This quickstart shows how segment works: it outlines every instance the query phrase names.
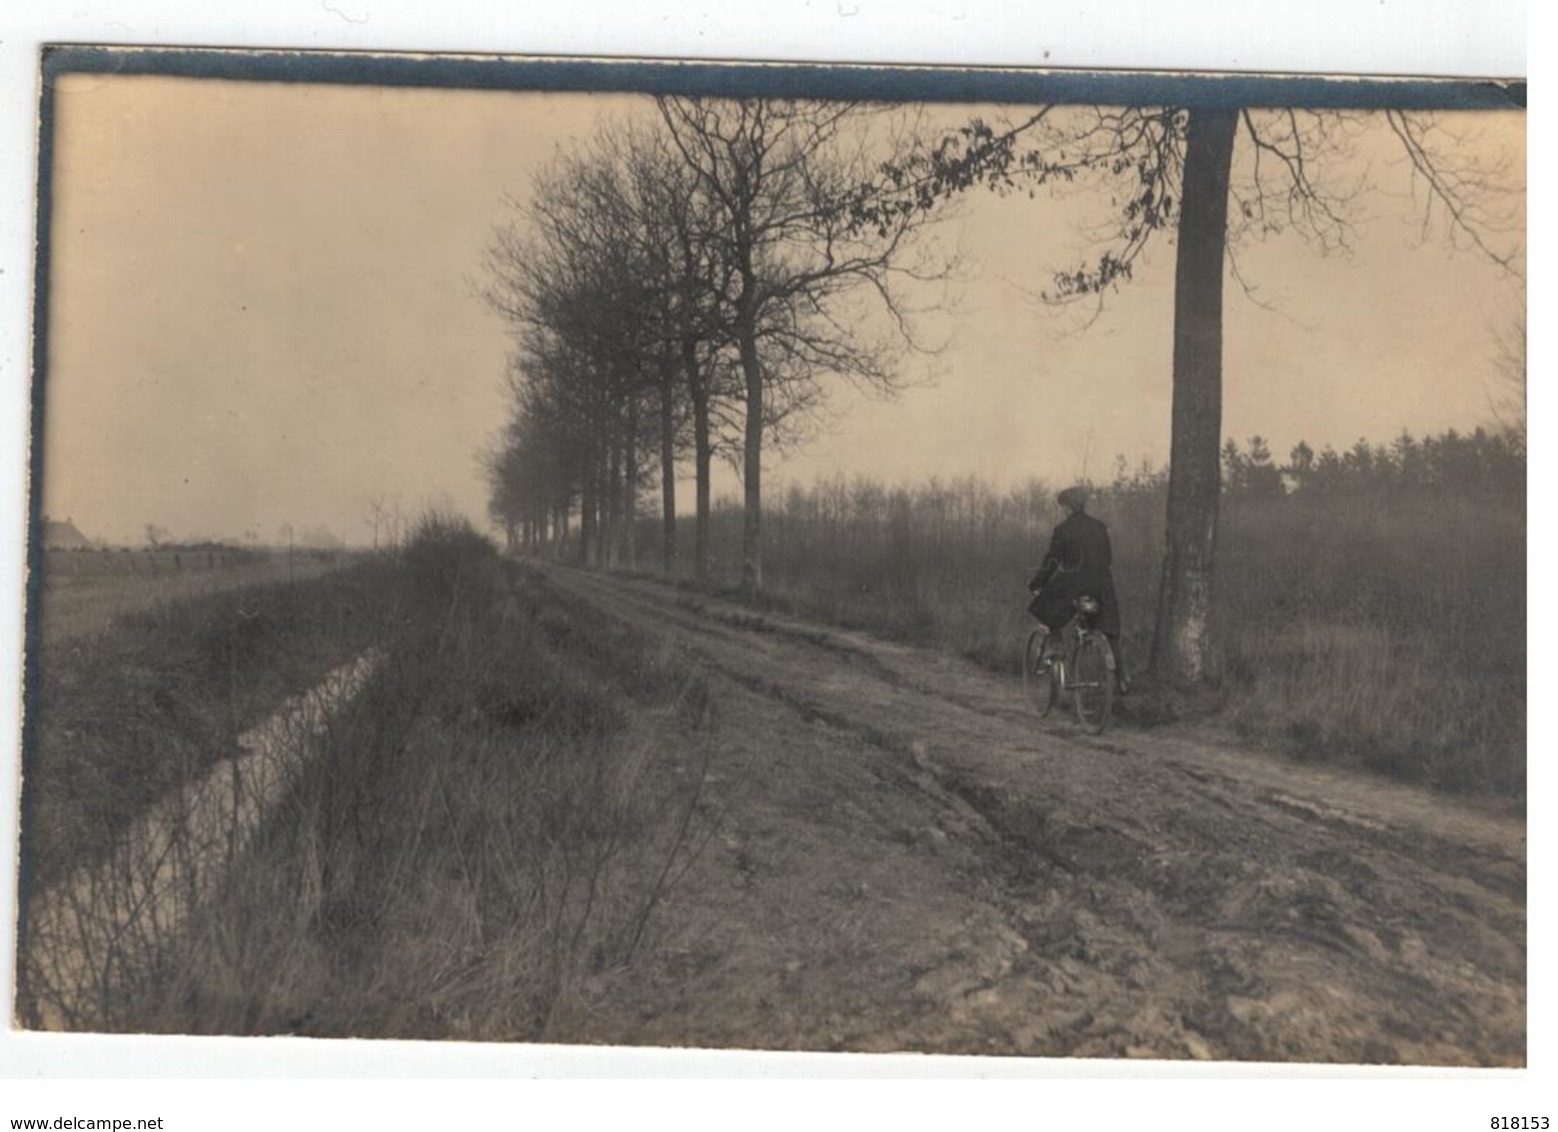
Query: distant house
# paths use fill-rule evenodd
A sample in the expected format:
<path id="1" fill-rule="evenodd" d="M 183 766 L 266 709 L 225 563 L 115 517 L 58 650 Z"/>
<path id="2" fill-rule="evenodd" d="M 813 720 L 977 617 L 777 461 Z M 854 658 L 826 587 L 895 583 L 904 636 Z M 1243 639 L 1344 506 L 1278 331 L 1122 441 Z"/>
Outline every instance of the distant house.
<path id="1" fill-rule="evenodd" d="M 339 550 L 344 548 L 344 542 L 332 531 L 325 525 L 316 525 L 302 529 L 297 538 L 296 546 L 312 549 L 331 550 Z"/>
<path id="2" fill-rule="evenodd" d="M 69 518 L 63 521 L 54 520 L 44 517 L 42 521 L 42 542 L 45 550 L 80 550 L 93 549 L 93 544 L 75 526 Z"/>

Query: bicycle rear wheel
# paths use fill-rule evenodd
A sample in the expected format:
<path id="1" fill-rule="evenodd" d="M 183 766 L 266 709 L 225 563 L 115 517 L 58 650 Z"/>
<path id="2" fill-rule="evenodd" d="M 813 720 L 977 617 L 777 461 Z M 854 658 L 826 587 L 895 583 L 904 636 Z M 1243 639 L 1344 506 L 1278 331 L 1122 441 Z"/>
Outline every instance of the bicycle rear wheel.
<path id="1" fill-rule="evenodd" d="M 1091 733 L 1098 734 L 1108 726 L 1112 712 L 1114 665 L 1113 656 L 1107 639 L 1097 632 L 1088 632 L 1079 640 L 1076 653 L 1073 689 L 1077 717 L 1082 726 Z"/>
<path id="2" fill-rule="evenodd" d="M 1053 660 L 1043 657 L 1043 650 L 1048 634 L 1042 630 L 1035 630 L 1028 639 L 1023 658 L 1023 677 L 1025 692 L 1040 717 L 1046 716 L 1052 708 L 1058 693 L 1058 676 Z"/>

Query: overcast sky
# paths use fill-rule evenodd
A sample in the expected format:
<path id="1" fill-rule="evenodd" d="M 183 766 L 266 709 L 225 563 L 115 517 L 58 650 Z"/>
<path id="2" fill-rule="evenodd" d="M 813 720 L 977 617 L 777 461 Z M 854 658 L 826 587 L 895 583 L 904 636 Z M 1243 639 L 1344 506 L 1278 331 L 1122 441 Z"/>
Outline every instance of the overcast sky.
<path id="1" fill-rule="evenodd" d="M 149 522 L 182 536 L 274 538 L 283 522 L 366 541 L 370 498 L 411 511 L 445 502 L 481 521 L 486 497 L 476 455 L 504 419 L 505 330 L 476 297 L 484 248 L 537 168 L 607 114 L 644 113 L 644 102 L 625 97 L 440 91 L 84 76 L 62 80 L 57 99 L 43 509 L 106 541 L 138 540 Z M 889 402 L 838 388 L 834 423 L 773 470 L 771 482 L 857 472 L 901 480 L 975 473 L 999 481 L 1107 477 L 1115 455 L 1158 462 L 1167 457 L 1173 250 L 1166 242 L 1084 330 L 1080 310 L 1052 311 L 1033 298 L 1056 270 L 1074 264 L 1090 202 L 978 196 L 941 233 L 967 257 L 953 316 L 932 322 L 949 346 L 905 371 L 917 384 Z M 1408 176 L 1382 128 L 1343 172 L 1376 186 L 1361 199 L 1353 254 L 1327 257 L 1290 235 L 1242 248 L 1238 267 L 1260 303 L 1230 283 L 1226 321 L 1226 435 L 1265 434 L 1280 456 L 1301 437 L 1316 447 L 1484 423 L 1497 373 L 1497 341 L 1524 300 L 1520 285 L 1421 230 Z M 1467 146 L 1524 161 L 1524 115 L 1484 114 L 1463 125 Z"/>

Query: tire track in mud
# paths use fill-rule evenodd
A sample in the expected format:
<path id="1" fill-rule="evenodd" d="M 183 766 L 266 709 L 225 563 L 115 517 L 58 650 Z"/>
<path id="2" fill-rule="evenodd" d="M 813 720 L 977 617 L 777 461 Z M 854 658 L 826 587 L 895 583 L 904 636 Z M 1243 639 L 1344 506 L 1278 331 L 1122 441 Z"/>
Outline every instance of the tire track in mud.
<path id="1" fill-rule="evenodd" d="M 754 614 L 735 605 L 676 592 L 674 604 L 704 620 L 679 622 L 695 632 L 710 633 L 709 621 L 810 643 L 847 659 L 901 689 L 937 699 L 980 716 L 1014 722 L 1026 732 L 1038 732 L 1046 744 L 1060 743 L 1109 756 L 1148 758 L 1209 788 L 1202 794 L 1216 805 L 1227 805 L 1216 790 L 1234 785 L 1248 803 L 1254 776 L 1270 785 L 1263 798 L 1272 807 L 1344 829 L 1401 849 L 1399 831 L 1357 811 L 1371 804 L 1387 808 L 1405 798 L 1437 819 L 1446 808 L 1457 809 L 1455 837 L 1441 840 L 1433 823 L 1414 820 L 1418 813 L 1403 815 L 1413 836 L 1435 839 L 1462 865 L 1476 867 L 1473 862 L 1514 867 L 1514 875 L 1497 879 L 1498 868 L 1486 870 L 1490 885 L 1524 899 L 1524 822 L 1489 820 L 1411 788 L 1392 785 L 1338 771 L 1296 769 L 1264 757 L 1253 760 L 1212 746 L 1158 734 L 1143 738 L 1118 729 L 1105 738 L 1071 729 L 1063 711 L 1044 724 L 1036 720 L 1013 681 L 1004 683 L 987 671 L 943 655 L 934 661 L 943 676 L 957 674 L 960 683 L 976 685 L 972 692 L 953 692 L 934 682 L 920 680 L 892 665 L 887 658 L 937 656 L 921 650 L 873 639 L 861 633 L 802 623 L 773 614 Z M 1317 790 L 1317 782 L 1338 779 L 1348 797 L 1316 795 L 1317 800 L 1301 801 L 1285 795 L 1283 789 Z M 1207 767 L 1230 767 L 1229 757 L 1239 761 L 1234 773 Z M 634 582 L 660 589 L 656 582 Z"/>
<path id="2" fill-rule="evenodd" d="M 1041 726 L 1024 710 L 1017 686 L 948 657 L 683 594 L 651 582 L 546 567 L 547 582 L 653 631 L 668 634 L 738 686 L 887 753 L 907 784 L 948 811 L 949 825 L 983 864 L 978 898 L 996 909 L 1017 940 L 1000 969 L 971 980 L 947 971 L 960 1013 L 1000 1032 L 1007 1051 L 1055 1055 L 1197 1057 L 1449 1064 L 1523 1064 L 1525 1053 L 1524 825 L 1385 785 L 1230 754 L 1180 737 L 1121 733 L 1090 741 L 1063 724 Z"/>
<path id="3" fill-rule="evenodd" d="M 1407 838 L 1428 839 L 1456 861 L 1455 873 L 1482 862 L 1491 885 L 1523 900 L 1524 886 L 1524 822 L 1483 816 L 1415 790 L 1333 771 L 1289 767 L 1266 757 L 1250 758 L 1161 733 L 1146 736 L 1118 731 L 1106 737 L 1090 736 L 1071 728 L 1064 716 L 1038 722 L 1019 693 L 1015 680 L 1007 682 L 957 659 L 873 639 L 859 633 L 805 623 L 670 589 L 652 581 L 611 577 L 612 597 L 630 593 L 653 602 L 653 615 L 686 633 L 738 649 L 751 649 L 754 634 L 766 641 L 786 639 L 811 645 L 842 658 L 902 691 L 940 700 L 984 720 L 1000 719 L 1018 725 L 1024 738 L 1016 738 L 1012 751 L 1034 755 L 1063 748 L 1076 757 L 1085 752 L 1148 759 L 1165 771 L 1194 780 L 1205 799 L 1225 808 L 1232 805 L 1222 794 L 1234 788 L 1245 811 L 1256 796 L 1277 811 L 1401 848 L 1404 832 L 1358 811 L 1370 808 L 1399 809 L 1403 797 L 1413 803 L 1402 817 Z M 974 692 L 952 692 L 932 681 L 917 678 L 891 663 L 894 658 L 928 659 L 939 675 L 977 686 Z M 1451 837 L 1442 837 L 1434 822 L 1451 810 L 1456 828 Z M 795 691 L 764 676 L 771 693 L 801 703 Z M 1301 802 L 1283 791 L 1310 791 L 1311 799 Z M 1329 779 L 1340 783 L 1340 790 L 1320 791 Z M 719 649 L 704 648 L 705 655 L 719 658 Z M 1421 841 L 1412 841 L 1412 852 L 1420 851 Z M 1264 793 L 1251 789 L 1264 783 Z"/>

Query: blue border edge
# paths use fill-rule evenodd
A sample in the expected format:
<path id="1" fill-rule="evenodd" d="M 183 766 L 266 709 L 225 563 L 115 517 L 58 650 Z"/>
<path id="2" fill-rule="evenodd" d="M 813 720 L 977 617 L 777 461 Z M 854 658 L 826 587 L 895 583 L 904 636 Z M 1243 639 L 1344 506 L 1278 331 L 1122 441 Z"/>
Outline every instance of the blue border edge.
<path id="1" fill-rule="evenodd" d="M 1525 109 L 1525 79 L 1226 74 L 1135 71 L 1097 71 L 980 67 L 555 58 L 490 55 L 416 54 L 269 49 L 122 47 L 59 44 L 42 47 L 44 81 L 69 73 L 78 73 L 538 92 L 602 92 L 784 98 L 1015 103 L 1041 102 L 1140 105 L 1306 107 L 1320 109 Z"/>

